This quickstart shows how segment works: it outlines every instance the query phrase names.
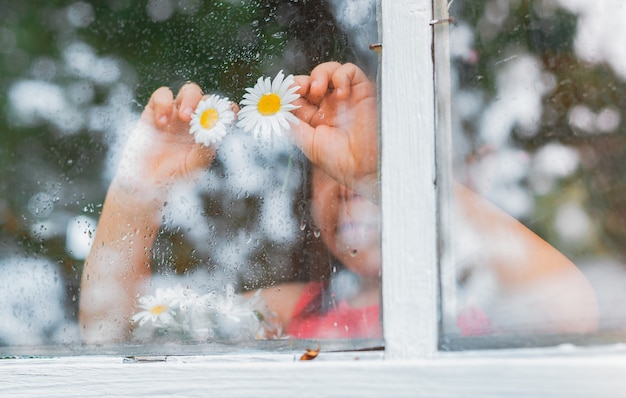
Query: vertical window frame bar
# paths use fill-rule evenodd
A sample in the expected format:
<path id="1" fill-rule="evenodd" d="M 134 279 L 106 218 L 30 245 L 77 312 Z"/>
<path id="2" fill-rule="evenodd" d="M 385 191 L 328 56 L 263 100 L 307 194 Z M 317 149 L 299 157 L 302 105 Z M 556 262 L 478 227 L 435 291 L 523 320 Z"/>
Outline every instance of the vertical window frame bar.
<path id="1" fill-rule="evenodd" d="M 436 141 L 435 145 L 438 200 L 438 257 L 440 300 L 440 334 L 445 330 L 456 330 L 457 299 L 456 280 L 456 261 L 452 245 L 453 240 L 454 220 L 452 207 L 453 169 L 451 110 L 451 85 L 450 46 L 449 33 L 450 29 L 449 8 L 453 0 L 433 0 L 433 19 L 431 23 L 433 30 L 433 53 L 435 92 Z"/>
<path id="2" fill-rule="evenodd" d="M 435 108 L 432 48 L 432 0 L 383 0 L 381 4 L 381 36 L 383 45 L 381 67 L 381 165 L 382 259 L 382 277 L 383 321 L 386 359 L 429 358 L 436 354 L 438 341 L 438 275 L 436 173 L 435 164 Z"/>

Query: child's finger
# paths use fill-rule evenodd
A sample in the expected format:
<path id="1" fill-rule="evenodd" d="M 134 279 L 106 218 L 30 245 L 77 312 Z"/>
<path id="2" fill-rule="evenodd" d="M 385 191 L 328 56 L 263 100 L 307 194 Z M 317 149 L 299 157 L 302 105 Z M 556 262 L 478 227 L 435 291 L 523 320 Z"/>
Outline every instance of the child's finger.
<path id="1" fill-rule="evenodd" d="M 376 95 L 375 85 L 371 84 L 369 79 L 362 70 L 355 65 L 350 63 L 347 63 L 338 68 L 332 77 L 332 83 L 335 87 L 335 92 L 337 100 L 345 100 L 351 97 L 357 101 L 369 97 L 375 97 Z"/>
<path id="2" fill-rule="evenodd" d="M 315 166 L 320 167 L 328 174 L 343 184 L 343 177 L 339 175 L 340 171 L 346 169 L 346 165 L 352 164 L 353 161 L 348 152 L 349 143 L 347 141 L 345 136 L 339 135 L 329 126 L 321 125 L 314 128 L 307 124 L 301 123 L 291 127 L 291 138 L 293 142 Z"/>
<path id="3" fill-rule="evenodd" d="M 159 127 L 165 127 L 169 122 L 173 104 L 173 92 L 167 87 L 160 87 L 152 94 L 147 107 L 152 110 L 154 124 Z"/>
<path id="4" fill-rule="evenodd" d="M 181 87 L 175 101 L 178 111 L 178 118 L 184 122 L 188 122 L 191 120 L 191 116 L 197 106 L 203 95 L 201 88 L 196 83 L 187 83 Z"/>
<path id="5" fill-rule="evenodd" d="M 335 88 L 337 99 L 341 100 L 345 99 L 350 95 L 351 91 L 351 87 L 354 82 L 355 84 L 355 77 L 358 71 L 357 67 L 353 64 L 347 63 L 338 68 L 332 76 L 332 83 Z"/>
<path id="6" fill-rule="evenodd" d="M 240 105 L 235 102 L 231 101 L 230 104 L 230 109 L 236 114 L 234 115 L 238 115 L 238 113 L 240 110 Z"/>
<path id="7" fill-rule="evenodd" d="M 318 104 L 325 95 L 327 94 L 328 90 L 333 88 L 331 78 L 337 69 L 341 68 L 341 64 L 337 62 L 329 62 L 318 65 L 311 73 L 311 82 L 309 88 L 309 93 L 307 97 L 308 100 L 313 103 Z"/>

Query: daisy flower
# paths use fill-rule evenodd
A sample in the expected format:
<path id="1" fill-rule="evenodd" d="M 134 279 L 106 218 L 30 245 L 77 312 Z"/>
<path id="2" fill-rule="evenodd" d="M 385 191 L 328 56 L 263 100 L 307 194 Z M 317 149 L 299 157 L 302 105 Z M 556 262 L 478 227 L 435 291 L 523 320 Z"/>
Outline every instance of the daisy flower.
<path id="1" fill-rule="evenodd" d="M 157 327 L 180 326 L 178 316 L 183 313 L 193 306 L 198 295 L 189 288 L 184 288 L 179 285 L 172 287 L 156 289 L 154 295 L 149 295 L 141 296 L 137 302 L 137 309 L 141 310 L 133 315 L 131 320 L 139 326 L 147 325 Z"/>
<path id="2" fill-rule="evenodd" d="M 299 108 L 291 103 L 301 96 L 294 93 L 301 87 L 297 86 L 290 87 L 295 83 L 293 75 L 284 76 L 282 69 L 276 76 L 273 82 L 269 78 L 260 77 L 253 88 L 246 88 L 247 93 L 243 97 L 241 102 L 242 108 L 238 115 L 239 119 L 237 126 L 242 128 L 247 132 L 252 132 L 256 139 L 260 136 L 266 139 L 270 137 L 273 133 L 280 136 L 291 127 L 288 122 L 299 123 L 298 119 L 289 111 Z"/>
<path id="3" fill-rule="evenodd" d="M 136 313 L 131 317 L 131 321 L 140 327 L 148 324 L 156 326 L 166 326 L 175 324 L 175 309 L 172 304 L 170 295 L 158 288 L 154 295 L 149 295 L 143 296 L 138 299 L 137 307 L 140 311 Z"/>
<path id="4" fill-rule="evenodd" d="M 190 289 L 178 285 L 172 288 L 158 288 L 153 295 L 142 296 L 138 299 L 137 312 L 130 319 L 136 326 L 133 330 L 133 337 L 140 340 L 161 339 L 204 341 L 215 339 L 237 341 L 257 338 L 282 337 L 282 331 L 275 314 L 268 311 L 259 289 L 253 298 L 248 299 L 236 294 L 232 285 L 227 285 L 225 295 L 212 292 L 201 295 Z"/>
<path id="5" fill-rule="evenodd" d="M 199 103 L 191 117 L 190 126 L 190 134 L 194 135 L 196 142 L 204 144 L 206 146 L 217 143 L 223 139 L 227 132 L 228 128 L 234 120 L 235 114 L 231 108 L 228 98 L 215 95 L 211 96 L 199 102 Z"/>

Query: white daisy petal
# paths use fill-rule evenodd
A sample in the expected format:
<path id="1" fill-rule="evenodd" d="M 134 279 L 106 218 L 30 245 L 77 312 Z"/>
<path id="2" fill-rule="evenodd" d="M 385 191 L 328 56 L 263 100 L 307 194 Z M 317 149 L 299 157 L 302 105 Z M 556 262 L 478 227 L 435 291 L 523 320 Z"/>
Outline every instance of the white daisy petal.
<path id="1" fill-rule="evenodd" d="M 280 70 L 274 80 L 271 87 L 272 91 L 272 92 L 276 93 L 280 92 L 284 78 L 284 75 L 282 70 Z"/>
<path id="2" fill-rule="evenodd" d="M 290 126 L 287 120 L 287 118 L 283 117 L 282 118 L 278 118 L 278 121 L 282 129 L 282 131 L 288 131 L 290 128 Z"/>
<path id="3" fill-rule="evenodd" d="M 244 99 L 241 102 L 242 105 L 256 105 L 259 99 L 250 98 L 246 98 L 244 95 Z M 246 109 L 245 107 L 242 111 Z"/>
<path id="4" fill-rule="evenodd" d="M 294 115 L 290 113 L 286 113 L 285 116 L 286 119 L 291 122 L 297 125 L 300 123 L 300 120 Z"/>
<path id="5" fill-rule="evenodd" d="M 274 134 L 281 135 L 282 135 L 282 129 L 280 123 L 280 117 L 270 118 L 271 125 L 272 131 L 273 129 Z"/>
<path id="6" fill-rule="evenodd" d="M 280 89 L 281 92 L 285 93 L 285 95 L 293 94 L 294 93 L 298 90 L 299 90 L 300 86 L 292 86 L 296 83 L 295 82 L 293 78 L 289 79 L 285 79 L 285 81 L 281 84 Z"/>
<path id="7" fill-rule="evenodd" d="M 286 91 L 286 96 L 291 96 L 295 94 L 301 87 L 302 86 L 294 86 L 290 88 Z M 296 96 L 299 97 L 299 96 L 300 95 Z"/>
<path id="8" fill-rule="evenodd" d="M 289 104 L 294 101 L 300 97 L 298 94 L 292 93 L 286 93 L 284 97 L 284 102 L 285 104 Z M 297 87 L 298 90 L 299 88 L 299 86 L 295 86 Z"/>
<path id="9" fill-rule="evenodd" d="M 283 107 L 283 110 L 288 111 L 294 110 L 299 108 L 299 106 L 297 106 L 290 104 L 288 104 Z"/>

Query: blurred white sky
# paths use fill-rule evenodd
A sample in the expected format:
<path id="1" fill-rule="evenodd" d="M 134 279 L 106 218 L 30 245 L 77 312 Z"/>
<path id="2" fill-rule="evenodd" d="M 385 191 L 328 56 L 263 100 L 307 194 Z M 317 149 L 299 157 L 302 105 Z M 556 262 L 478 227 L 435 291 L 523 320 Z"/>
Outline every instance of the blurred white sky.
<path id="1" fill-rule="evenodd" d="M 622 79 L 626 80 L 626 52 L 624 43 L 626 43 L 626 25 L 623 18 L 626 14 L 626 3 L 622 0 L 557 0 L 560 6 L 573 13 L 579 15 L 578 24 L 575 39 L 575 51 L 582 59 L 594 63 L 607 62 Z"/>

